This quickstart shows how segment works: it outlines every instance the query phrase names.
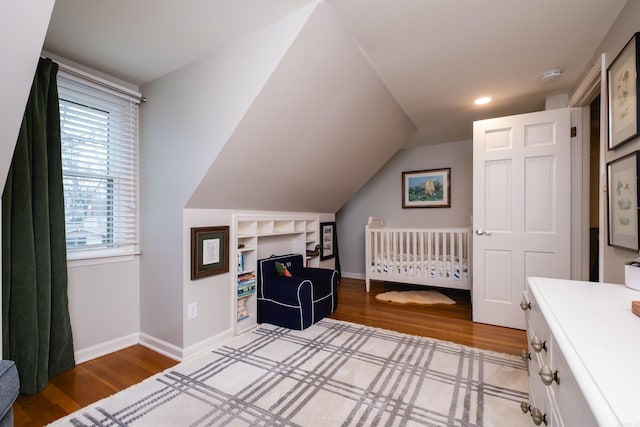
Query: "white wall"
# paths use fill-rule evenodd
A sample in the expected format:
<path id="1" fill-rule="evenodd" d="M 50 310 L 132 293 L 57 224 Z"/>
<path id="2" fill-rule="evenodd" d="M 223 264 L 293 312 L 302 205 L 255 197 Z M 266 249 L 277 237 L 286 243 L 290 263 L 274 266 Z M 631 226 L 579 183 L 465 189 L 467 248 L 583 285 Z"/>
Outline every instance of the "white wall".
<path id="1" fill-rule="evenodd" d="M 637 24 L 640 20 L 640 2 L 634 1 L 628 1 L 589 63 L 590 66 L 599 59 L 602 53 L 606 54 L 606 66 L 608 67 L 629 40 L 640 28 Z M 615 248 L 607 245 L 608 233 L 608 226 L 605 225 L 605 229 L 600 232 L 601 237 L 604 241 L 604 253 L 602 254 L 604 263 L 604 281 L 614 283 L 624 283 L 624 264 L 629 261 L 639 256 L 638 252 Z M 612 151 L 605 150 L 605 162 L 610 162 L 632 152 L 640 149 L 640 138 L 636 138 Z M 599 196 L 604 200 L 606 216 L 607 196 L 606 192 L 601 191 Z M 600 95 L 605 99 L 608 93 L 604 92 Z M 608 113 L 604 111 L 603 116 L 608 118 Z M 601 141 L 607 148 L 607 141 Z M 588 71 L 589 66 L 583 73 L 584 76 Z M 600 124 L 606 126 L 606 121 Z"/>
<path id="2" fill-rule="evenodd" d="M 364 229 L 369 216 L 383 217 L 386 225 L 406 227 L 462 227 L 471 225 L 472 203 L 472 141 L 458 142 L 423 146 L 398 152 L 336 215 L 339 252 L 343 275 L 358 278 L 364 278 Z M 402 209 L 402 172 L 408 171 L 447 168 L 451 167 L 451 208 L 440 208 Z"/>
<path id="3" fill-rule="evenodd" d="M 232 219 L 233 211 L 208 209 L 183 209 L 183 233 L 182 286 L 184 290 L 184 303 L 182 307 L 183 335 L 183 347 L 185 351 L 185 356 L 189 356 L 207 347 L 209 343 L 214 342 L 225 337 L 233 335 L 232 314 L 232 305 L 234 286 L 231 272 L 194 280 L 190 280 L 191 250 L 190 227 L 223 226 L 232 226 Z M 188 305 L 192 303 L 196 303 L 198 307 L 198 317 L 188 321 Z"/>
<path id="4" fill-rule="evenodd" d="M 136 256 L 129 256 L 117 261 L 109 260 L 84 266 L 81 262 L 73 262 L 68 269 L 68 282 L 69 309 L 74 341 L 74 347 L 77 363 L 138 343 L 138 335 L 140 328 L 139 265 L 139 261 Z"/>
<path id="5" fill-rule="evenodd" d="M 184 238 L 183 209 L 197 186 L 288 48 L 313 9 L 313 4 L 276 23 L 231 43 L 204 59 L 144 86 L 142 91 L 148 100 L 141 108 L 140 171 L 142 252 L 141 259 L 141 331 L 174 349 L 189 346 L 203 337 L 204 333 L 185 334 L 184 315 L 186 305 L 203 285 L 196 284 L 187 292 L 184 288 Z M 228 322 L 215 326 L 211 333 L 224 330 Z M 214 184 L 225 188 L 229 182 L 219 181 Z"/>

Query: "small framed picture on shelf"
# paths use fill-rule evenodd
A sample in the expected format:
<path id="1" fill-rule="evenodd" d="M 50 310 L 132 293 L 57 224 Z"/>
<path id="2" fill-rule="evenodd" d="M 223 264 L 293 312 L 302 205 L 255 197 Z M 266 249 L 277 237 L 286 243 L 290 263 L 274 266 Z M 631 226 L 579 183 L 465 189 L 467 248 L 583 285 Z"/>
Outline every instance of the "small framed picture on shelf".
<path id="1" fill-rule="evenodd" d="M 229 271 L 229 226 L 217 226 L 215 227 L 195 227 L 191 228 L 191 280 L 199 279 L 205 277 L 225 273 Z"/>
<path id="2" fill-rule="evenodd" d="M 451 172 L 450 168 L 402 172 L 402 208 L 447 208 L 451 207 L 451 185 L 450 180 Z"/>
<path id="3" fill-rule="evenodd" d="M 637 136 L 640 132 L 640 123 L 638 119 L 639 104 L 638 87 L 639 42 L 638 40 L 640 33 L 636 33 L 625 46 L 608 68 L 607 73 L 608 88 L 609 138 L 608 147 L 610 151 Z"/>
<path id="4" fill-rule="evenodd" d="M 638 202 L 639 198 L 637 181 L 638 177 L 638 165 L 640 158 L 640 150 L 610 162 L 607 166 L 608 212 L 609 231 L 608 236 L 608 245 L 636 251 L 640 250 L 640 242 L 638 230 Z"/>
<path id="5" fill-rule="evenodd" d="M 336 224 L 335 222 L 324 222 L 320 224 L 321 238 L 320 259 L 325 260 L 330 259 L 335 257 L 336 236 L 335 232 Z"/>

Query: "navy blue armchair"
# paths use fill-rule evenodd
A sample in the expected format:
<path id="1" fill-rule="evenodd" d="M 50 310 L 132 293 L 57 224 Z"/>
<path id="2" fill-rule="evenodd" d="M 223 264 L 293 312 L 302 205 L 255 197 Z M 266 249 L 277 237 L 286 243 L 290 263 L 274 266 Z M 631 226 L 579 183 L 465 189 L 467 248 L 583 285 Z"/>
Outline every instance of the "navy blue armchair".
<path id="1" fill-rule="evenodd" d="M 303 330 L 332 313 L 337 308 L 337 287 L 340 276 L 337 270 L 304 267 L 304 257 L 300 254 L 290 254 L 258 260 L 257 303 L 257 319 L 259 323 L 269 323 L 291 329 Z M 280 263 L 290 272 L 291 277 L 284 276 L 279 273 L 276 263 Z"/>

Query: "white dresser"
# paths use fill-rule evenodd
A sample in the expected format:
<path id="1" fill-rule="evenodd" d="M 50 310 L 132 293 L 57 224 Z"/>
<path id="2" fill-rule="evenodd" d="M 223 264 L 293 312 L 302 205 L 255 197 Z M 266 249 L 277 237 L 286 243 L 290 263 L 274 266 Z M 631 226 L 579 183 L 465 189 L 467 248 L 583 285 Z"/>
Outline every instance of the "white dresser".
<path id="1" fill-rule="evenodd" d="M 631 301 L 640 299 L 640 292 L 620 285 L 540 278 L 529 278 L 521 306 L 525 312 L 527 335 L 529 346 L 523 353 L 523 358 L 529 362 L 530 401 L 522 404 L 536 425 L 575 427 L 598 426 L 608 427 L 619 426 L 640 426 L 640 318 L 631 312 Z"/>

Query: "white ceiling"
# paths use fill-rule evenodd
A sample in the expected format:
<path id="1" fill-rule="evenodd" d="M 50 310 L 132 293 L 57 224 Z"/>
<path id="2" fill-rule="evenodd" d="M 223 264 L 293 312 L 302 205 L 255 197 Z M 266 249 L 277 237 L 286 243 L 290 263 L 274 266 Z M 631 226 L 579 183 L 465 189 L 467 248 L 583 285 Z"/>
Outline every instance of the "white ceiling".
<path id="1" fill-rule="evenodd" d="M 627 0 L 544 0 L 530 1 L 494 0 L 324 0 L 350 35 L 398 102 L 419 129 L 411 145 L 427 144 L 470 139 L 473 120 L 542 109 L 546 95 L 569 93 Z M 223 44 L 276 20 L 314 0 L 109 0 L 57 0 L 45 42 L 44 50 L 135 84 L 142 85 L 207 55 Z M 560 67 L 564 72 L 560 79 L 542 84 L 539 79 L 543 71 Z M 480 96 L 492 96 L 495 102 L 483 107 L 473 106 L 473 100 Z"/>

